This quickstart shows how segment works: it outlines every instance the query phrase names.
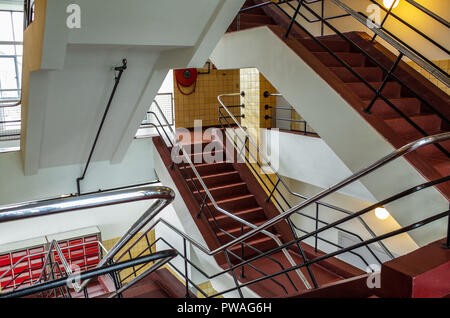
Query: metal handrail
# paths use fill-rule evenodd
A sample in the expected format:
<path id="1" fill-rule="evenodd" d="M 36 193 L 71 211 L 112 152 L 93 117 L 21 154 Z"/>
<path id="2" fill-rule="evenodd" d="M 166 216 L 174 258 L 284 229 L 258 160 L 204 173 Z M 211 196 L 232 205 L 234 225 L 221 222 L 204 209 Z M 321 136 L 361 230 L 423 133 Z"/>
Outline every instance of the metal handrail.
<path id="1" fill-rule="evenodd" d="M 236 124 L 240 130 L 253 145 L 258 152 L 260 158 L 264 160 L 271 169 L 272 170 L 270 174 L 276 174 L 277 178 L 290 194 L 305 200 L 311 199 L 310 198 L 299 193 L 292 191 L 278 172 L 272 166 L 271 162 L 265 158 L 264 154 L 260 151 L 259 147 L 252 137 L 248 133 L 240 124 L 233 115 L 230 111 L 225 105 L 221 98 L 225 96 L 232 96 L 241 95 L 241 93 L 236 93 L 232 94 L 223 94 L 218 96 L 218 100 L 222 108 L 225 109 L 234 122 L 235 126 Z M 352 212 L 348 210 L 326 203 L 318 201 L 316 203 L 334 210 L 348 214 L 352 214 Z M 375 234 L 368 225 L 362 218 L 358 218 L 359 222 L 365 227 L 372 237 L 376 236 Z M 390 251 L 381 241 L 380 246 L 387 254 L 392 260 L 394 256 Z M 273 96 L 283 96 L 280 94 L 270 94 Z M 238 138 L 242 141 L 238 135 Z"/>
<path id="2" fill-rule="evenodd" d="M 241 218 L 218 206 L 218 205 L 192 162 L 189 155 L 181 144 L 176 134 L 173 129 L 169 124 L 165 116 L 156 100 L 153 100 L 161 116 L 172 134 L 175 141 L 177 147 L 181 149 L 184 157 L 187 162 L 194 173 L 197 179 L 204 190 L 207 196 L 213 205 L 215 209 L 233 219 L 256 230 L 257 226 Z M 275 241 L 278 246 L 281 246 L 282 244 L 281 240 L 274 234 L 264 229 L 261 233 L 269 237 Z M 301 271 L 296 271 L 297 274 L 302 281 L 309 290 L 311 287 L 309 283 Z M 296 264 L 292 257 L 286 249 L 283 249 L 283 253 L 291 265 Z"/>
<path id="3" fill-rule="evenodd" d="M 317 202 L 321 199 L 339 190 L 347 185 L 356 181 L 392 161 L 409 153 L 425 146 L 450 140 L 450 133 L 443 133 L 437 135 L 425 137 L 416 141 L 410 143 L 396 150 L 384 157 L 365 168 L 355 173 L 349 177 L 322 191 L 299 204 L 280 214 L 254 229 L 244 234 L 238 238 L 229 242 L 222 246 L 214 250 L 214 252 L 220 252 L 230 247 L 248 239 L 259 233 L 261 231 L 273 226 L 277 223 L 287 218 L 298 211 L 308 206 Z"/>
<path id="4" fill-rule="evenodd" d="M 145 186 L 134 189 L 121 190 L 71 197 L 64 197 L 57 199 L 46 200 L 22 203 L 4 207 L 0 207 L 0 223 L 9 221 L 41 216 L 77 210 L 86 209 L 143 200 L 156 199 L 146 211 L 130 228 L 120 240 L 116 243 L 102 260 L 97 264 L 97 268 L 101 267 L 113 259 L 120 249 L 124 246 L 149 222 L 164 208 L 173 201 L 175 195 L 172 189 L 160 186 L 158 187 Z M 86 280 L 80 287 L 80 290 L 86 287 L 90 280 Z M 58 250 L 59 246 L 54 248 Z"/>
<path id="5" fill-rule="evenodd" d="M 71 281 L 82 280 L 89 280 L 96 277 L 112 273 L 135 266 L 160 260 L 152 265 L 152 272 L 178 255 L 176 250 L 171 249 L 153 253 L 153 254 L 130 260 L 115 264 L 107 265 L 78 274 L 71 277 Z M 14 291 L 0 294 L 0 298 L 4 298 L 23 297 L 48 290 L 60 287 L 66 285 L 68 281 L 66 277 L 61 278 L 44 283 Z M 150 275 L 150 272 L 145 273 Z M 130 285 L 126 288 L 132 287 Z M 125 288 L 120 291 L 123 292 Z"/>
<path id="6" fill-rule="evenodd" d="M 329 0 L 339 7 L 361 23 L 368 27 L 376 34 L 404 55 L 413 61 L 418 65 L 424 69 L 448 87 L 450 87 L 450 79 L 447 75 L 442 73 L 432 65 L 425 61 L 420 57 L 409 49 L 401 44 L 375 25 L 368 26 L 366 18 L 339 0 Z"/>
<path id="7" fill-rule="evenodd" d="M 22 263 L 23 260 L 32 258 L 36 258 L 39 256 L 43 256 L 47 254 L 46 252 L 41 252 L 43 253 L 39 253 L 31 255 L 26 255 L 22 257 L 17 261 L 6 271 L 1 275 L 0 276 L 0 280 L 4 277 L 21 263 Z M 103 251 L 107 253 L 108 251 L 100 241 L 94 241 L 90 242 L 87 242 L 80 244 L 69 246 L 71 247 L 60 248 L 62 251 L 68 249 L 76 248 L 82 246 L 93 244 L 97 244 Z"/>

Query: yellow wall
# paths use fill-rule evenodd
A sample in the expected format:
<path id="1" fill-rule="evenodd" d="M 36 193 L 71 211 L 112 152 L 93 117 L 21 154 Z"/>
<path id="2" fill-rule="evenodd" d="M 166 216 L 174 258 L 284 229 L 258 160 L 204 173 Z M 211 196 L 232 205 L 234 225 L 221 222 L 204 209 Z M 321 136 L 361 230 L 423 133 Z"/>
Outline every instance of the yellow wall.
<path id="1" fill-rule="evenodd" d="M 137 258 L 135 257 L 149 255 L 149 250 L 141 254 L 140 253 L 148 248 L 146 237 L 141 235 L 143 233 L 139 233 L 120 251 L 114 259 L 117 261 L 123 251 L 127 249 L 133 244 L 142 236 L 138 243 L 130 250 L 132 258 Z M 120 271 L 119 275 L 121 279 L 125 279 L 124 282 L 127 282 L 134 278 L 134 275 L 132 275 L 126 279 L 125 278 L 129 275 L 133 273 L 133 268 L 131 268 Z M 102 242 L 104 246 L 108 251 L 118 242 L 120 238 L 113 238 L 115 239 L 106 240 Z M 155 231 L 153 230 L 147 233 L 147 238 L 151 245 L 155 240 Z M 137 274 L 140 274 L 150 267 L 152 265 L 151 263 L 146 265 L 141 268 L 142 265 L 137 266 Z M 130 256 L 127 254 L 120 258 L 119 262 L 130 260 Z M 152 252 L 156 252 L 156 247 L 157 246 L 153 245 Z"/>
<path id="2" fill-rule="evenodd" d="M 35 0 L 35 13 L 34 20 L 27 28 L 24 32 L 23 45 L 23 59 L 21 93 L 21 120 L 22 124 L 21 129 L 21 141 L 22 161 L 25 158 L 26 146 L 27 123 L 29 83 L 30 72 L 38 70 L 41 68 L 42 51 L 43 47 L 47 1 L 47 0 Z"/>
<path id="3" fill-rule="evenodd" d="M 445 92 L 450 95 L 450 88 L 448 87 L 433 76 L 430 74 L 413 62 L 410 62 L 409 65 L 415 69 L 435 85 Z M 442 60 L 432 61 L 433 63 L 439 67 L 444 71 L 448 73 L 450 72 L 450 59 L 445 59 L 447 60 Z"/>
<path id="4" fill-rule="evenodd" d="M 174 95 L 175 123 L 177 127 L 194 128 L 194 120 L 203 120 L 203 126 L 218 126 L 218 110 L 219 104 L 217 98 L 219 94 L 239 93 L 239 70 L 219 70 L 211 69 L 211 73 L 207 75 L 199 75 L 197 81 L 195 93 L 191 95 L 183 95 L 179 90 L 176 83 L 176 79 L 174 77 Z M 239 96 L 236 97 L 229 97 L 225 100 L 228 105 L 239 105 Z M 240 108 L 232 108 L 231 111 L 236 115 L 240 115 Z M 191 88 L 180 87 L 185 92 L 190 92 Z M 208 69 L 202 69 L 198 71 L 204 72 Z"/>

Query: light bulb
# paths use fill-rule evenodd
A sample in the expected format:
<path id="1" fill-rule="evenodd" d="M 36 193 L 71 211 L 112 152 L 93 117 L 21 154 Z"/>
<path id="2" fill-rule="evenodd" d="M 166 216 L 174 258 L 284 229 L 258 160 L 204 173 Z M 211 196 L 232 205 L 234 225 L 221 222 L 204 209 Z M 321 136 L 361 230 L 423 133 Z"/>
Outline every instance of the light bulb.
<path id="1" fill-rule="evenodd" d="M 375 214 L 378 219 L 383 220 L 387 219 L 390 215 L 390 214 L 386 209 L 381 207 L 382 208 L 376 208 L 375 210 Z"/>
<path id="2" fill-rule="evenodd" d="M 390 9 L 394 1 L 395 1 L 394 6 L 393 4 L 393 8 L 397 7 L 400 1 L 401 0 L 383 0 L 383 2 L 384 6 L 388 9 Z"/>

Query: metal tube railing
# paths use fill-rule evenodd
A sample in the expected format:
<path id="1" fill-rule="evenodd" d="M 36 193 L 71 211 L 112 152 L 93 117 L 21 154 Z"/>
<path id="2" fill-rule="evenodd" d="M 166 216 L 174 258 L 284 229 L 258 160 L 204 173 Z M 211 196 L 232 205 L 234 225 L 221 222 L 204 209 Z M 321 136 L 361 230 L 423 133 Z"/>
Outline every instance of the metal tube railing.
<path id="1" fill-rule="evenodd" d="M 450 140 L 450 133 L 444 133 L 433 136 L 425 137 L 414 142 L 408 144 L 398 149 L 367 167 L 329 188 L 324 190 L 275 217 L 254 229 L 246 233 L 239 238 L 229 242 L 213 251 L 215 252 L 219 252 L 248 239 L 261 231 L 266 229 L 287 218 L 291 215 L 304 208 L 319 201 L 321 199 L 339 190 L 347 185 L 356 181 L 392 161 L 409 153 L 425 146 Z M 243 128 L 238 124 L 239 128 L 243 130 Z"/>
<path id="2" fill-rule="evenodd" d="M 248 133 L 239 123 L 234 117 L 230 111 L 225 105 L 221 98 L 224 96 L 234 96 L 241 95 L 236 93 L 234 94 L 223 94 L 218 96 L 218 100 L 222 108 L 226 111 L 233 120 L 235 125 L 237 125 L 240 130 L 252 144 L 258 153 L 260 158 L 264 160 L 271 169 L 270 174 L 275 174 L 277 178 L 290 194 L 301 198 L 305 200 L 311 199 L 308 197 L 293 191 L 290 188 L 276 170 L 272 166 L 270 160 L 267 160 L 264 155 L 260 150 L 258 145 L 254 140 Z M 352 212 L 330 204 L 318 201 L 318 204 L 347 214 L 351 214 Z M 359 217 L 359 221 L 374 238 L 375 234 L 363 219 Z M 393 254 L 389 250 L 381 241 L 380 245 L 382 249 L 386 252 L 389 257 L 394 258 Z M 280 94 L 269 94 L 272 96 L 283 96 Z M 268 174 L 264 170 L 263 173 Z M 238 138 L 242 141 L 238 135 Z"/>
<path id="3" fill-rule="evenodd" d="M 180 148 L 185 159 L 192 170 L 201 186 L 204 190 L 207 196 L 216 210 L 241 223 L 254 229 L 258 227 L 257 226 L 245 220 L 240 218 L 226 210 L 218 206 L 217 202 L 216 202 L 191 160 L 189 155 L 186 151 L 181 144 L 172 128 L 169 124 L 164 114 L 156 101 L 154 102 L 161 116 L 172 134 L 176 145 Z M 281 240 L 274 234 L 264 229 L 261 233 L 271 238 L 275 241 L 278 246 L 281 246 L 282 244 Z M 297 274 L 302 281 L 309 290 L 311 287 L 308 281 L 300 271 L 297 271 Z M 283 253 L 288 260 L 291 265 L 296 264 L 292 257 L 287 250 L 283 250 Z M 233 120 L 237 119 L 230 113 L 233 119 Z"/>

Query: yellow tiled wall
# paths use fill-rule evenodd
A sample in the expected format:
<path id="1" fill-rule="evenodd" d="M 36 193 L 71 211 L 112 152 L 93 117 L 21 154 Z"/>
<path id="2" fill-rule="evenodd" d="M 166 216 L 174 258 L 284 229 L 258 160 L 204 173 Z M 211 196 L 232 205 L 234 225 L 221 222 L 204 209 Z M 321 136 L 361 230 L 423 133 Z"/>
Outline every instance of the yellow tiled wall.
<path id="1" fill-rule="evenodd" d="M 133 258 L 140 256 L 150 255 L 149 251 L 142 252 L 148 248 L 147 241 L 151 244 L 155 241 L 155 234 L 154 230 L 153 230 L 146 234 L 147 238 L 144 235 L 139 241 L 130 251 Z M 125 279 L 124 282 L 127 282 L 134 278 L 133 272 L 133 268 L 129 268 L 121 271 L 119 275 L 121 279 Z M 114 259 L 117 260 L 123 252 L 137 241 L 142 235 L 142 233 L 139 233 L 120 251 Z M 108 251 L 118 242 L 120 238 L 113 238 L 115 239 L 106 240 L 102 242 L 104 246 Z M 137 266 L 137 274 L 141 274 L 152 265 L 151 263 L 144 266 L 142 265 Z M 119 262 L 130 260 L 129 253 L 119 260 Z M 156 247 L 157 246 L 153 245 L 152 252 L 156 252 Z M 127 278 L 125 277 L 130 276 Z"/>
<path id="2" fill-rule="evenodd" d="M 415 63 L 413 62 L 409 62 L 408 64 L 420 73 L 426 78 L 445 92 L 450 95 L 450 88 L 448 87 L 437 79 L 422 68 Z M 450 72 L 450 60 L 448 59 L 446 60 L 441 60 L 431 61 L 443 70 L 448 73 Z"/>
<path id="3" fill-rule="evenodd" d="M 176 83 L 176 79 L 174 77 L 174 95 L 175 123 L 176 127 L 194 128 L 194 120 L 202 120 L 203 126 L 218 126 L 218 108 L 219 104 L 217 100 L 218 94 L 239 93 L 239 70 L 221 70 L 211 69 L 210 74 L 198 76 L 196 88 L 195 92 L 191 95 L 183 95 L 179 90 Z M 225 100 L 228 105 L 238 105 L 239 101 L 239 96 L 234 97 L 227 97 Z M 232 108 L 231 111 L 236 115 L 240 115 L 240 108 Z M 190 92 L 191 88 L 180 87 L 185 92 Z M 208 69 L 198 69 L 202 72 L 206 72 Z"/>
<path id="4" fill-rule="evenodd" d="M 271 128 L 272 121 L 270 119 L 266 119 L 265 116 L 271 113 L 270 109 L 266 110 L 264 105 L 276 106 L 276 96 L 264 97 L 264 92 L 276 93 L 275 89 L 267 79 L 255 68 L 250 68 L 246 69 L 241 69 L 240 73 L 241 91 L 245 91 L 245 96 L 240 98 L 245 107 L 243 111 L 246 117 L 242 119 L 242 126 L 247 128 L 247 131 L 257 144 L 259 144 L 260 134 L 260 128 Z M 261 180 L 256 176 L 256 178 L 266 192 L 270 192 L 272 189 L 270 181 L 274 182 L 274 176 L 260 174 L 261 177 L 269 187 L 269 190 L 263 185 Z M 250 167 L 253 166 L 258 173 L 263 173 L 258 166 L 257 163 L 248 164 L 253 174 L 256 172 Z M 254 151 L 256 149 L 248 144 L 250 151 Z M 246 157 L 254 159 L 248 153 Z M 257 157 L 259 163 L 262 163 L 259 157 Z M 257 156 L 256 152 L 253 156 Z"/>

